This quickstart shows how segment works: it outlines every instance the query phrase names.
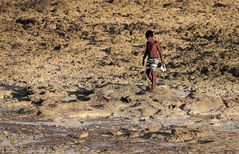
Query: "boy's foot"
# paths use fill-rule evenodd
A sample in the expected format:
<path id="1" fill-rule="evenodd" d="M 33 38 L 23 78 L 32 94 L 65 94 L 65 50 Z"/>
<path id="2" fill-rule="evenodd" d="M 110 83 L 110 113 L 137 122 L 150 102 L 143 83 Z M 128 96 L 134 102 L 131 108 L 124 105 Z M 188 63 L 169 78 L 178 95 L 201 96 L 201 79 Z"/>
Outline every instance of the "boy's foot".
<path id="1" fill-rule="evenodd" d="M 151 87 L 150 90 L 150 91 L 154 91 L 155 87 Z"/>
<path id="2" fill-rule="evenodd" d="M 146 91 L 150 91 L 152 89 L 150 87 L 146 87 Z"/>
<path id="3" fill-rule="evenodd" d="M 157 87 L 156 83 L 155 85 L 151 85 L 151 90 L 153 90 Z"/>

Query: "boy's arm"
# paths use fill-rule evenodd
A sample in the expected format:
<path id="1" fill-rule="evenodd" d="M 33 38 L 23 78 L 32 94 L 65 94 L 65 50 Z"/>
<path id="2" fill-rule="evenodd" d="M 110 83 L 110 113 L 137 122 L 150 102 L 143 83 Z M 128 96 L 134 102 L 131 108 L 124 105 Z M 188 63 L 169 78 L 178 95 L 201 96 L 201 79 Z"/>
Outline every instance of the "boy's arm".
<path id="1" fill-rule="evenodd" d="M 144 57 L 143 55 L 142 65 L 144 65 L 145 61 L 146 56 L 147 58 L 148 52 L 148 43 L 146 43 L 146 47 Z"/>
<path id="2" fill-rule="evenodd" d="M 158 51 L 160 58 L 160 59 L 163 65 L 164 64 L 165 64 L 162 54 L 162 50 L 163 51 L 161 47 L 160 46 L 159 42 L 158 41 L 156 45 L 158 50 Z"/>

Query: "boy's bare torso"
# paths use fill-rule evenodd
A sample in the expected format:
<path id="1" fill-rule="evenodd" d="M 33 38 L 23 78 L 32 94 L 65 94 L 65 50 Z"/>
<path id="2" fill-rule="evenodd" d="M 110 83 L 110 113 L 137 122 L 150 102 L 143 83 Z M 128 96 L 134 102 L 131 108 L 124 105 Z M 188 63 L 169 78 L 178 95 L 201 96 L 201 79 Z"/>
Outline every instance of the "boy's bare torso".
<path id="1" fill-rule="evenodd" d="M 148 58 L 150 59 L 154 59 L 158 58 L 158 53 L 159 43 L 156 41 L 152 42 L 151 44 L 151 42 L 147 42 L 146 49 L 147 55 L 148 53 Z"/>

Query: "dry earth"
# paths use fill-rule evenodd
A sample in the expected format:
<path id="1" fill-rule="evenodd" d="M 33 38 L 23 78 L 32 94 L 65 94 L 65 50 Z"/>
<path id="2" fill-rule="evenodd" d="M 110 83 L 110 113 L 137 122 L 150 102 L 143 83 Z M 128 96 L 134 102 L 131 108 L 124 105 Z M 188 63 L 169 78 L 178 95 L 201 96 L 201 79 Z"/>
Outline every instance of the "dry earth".
<path id="1" fill-rule="evenodd" d="M 0 149 L 0 153 L 239 153 L 239 148 L 239 21 L 239 0 L 233 0 L 79 0 L 0 0 Z M 146 41 L 143 34 L 149 29 L 155 31 L 155 38 L 160 41 L 167 64 L 168 71 L 163 73 L 158 70 L 158 88 L 152 92 L 148 91 L 149 81 L 146 77 L 141 63 Z"/>

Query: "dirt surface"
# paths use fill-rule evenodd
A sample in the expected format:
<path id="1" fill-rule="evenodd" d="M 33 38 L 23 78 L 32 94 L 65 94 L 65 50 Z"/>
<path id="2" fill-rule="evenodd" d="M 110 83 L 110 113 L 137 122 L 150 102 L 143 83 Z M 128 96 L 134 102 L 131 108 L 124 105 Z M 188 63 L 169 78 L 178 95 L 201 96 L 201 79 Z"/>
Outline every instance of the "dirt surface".
<path id="1" fill-rule="evenodd" d="M 0 0 L 0 149 L 0 153 L 160 153 L 239 153 L 239 51 L 239 0 L 233 0 L 96 0 L 92 1 L 62 0 Z M 150 83 L 146 76 L 144 67 L 141 63 L 146 41 L 144 35 L 149 28 L 155 32 L 155 38 L 160 41 L 168 70 L 162 73 L 158 68 L 158 87 L 153 91 L 148 91 Z"/>

